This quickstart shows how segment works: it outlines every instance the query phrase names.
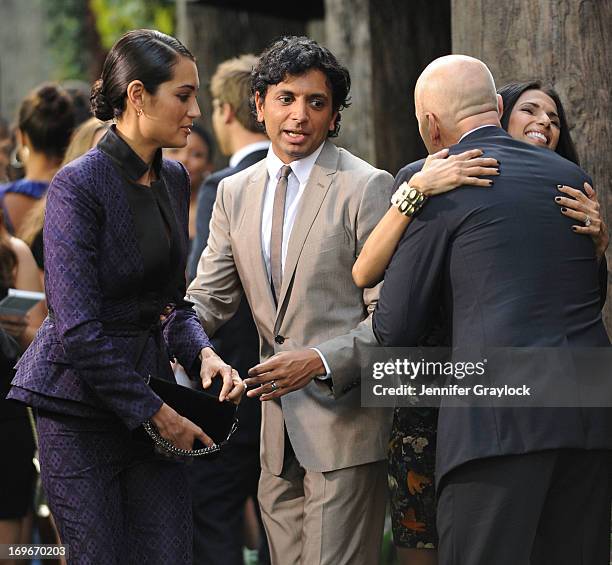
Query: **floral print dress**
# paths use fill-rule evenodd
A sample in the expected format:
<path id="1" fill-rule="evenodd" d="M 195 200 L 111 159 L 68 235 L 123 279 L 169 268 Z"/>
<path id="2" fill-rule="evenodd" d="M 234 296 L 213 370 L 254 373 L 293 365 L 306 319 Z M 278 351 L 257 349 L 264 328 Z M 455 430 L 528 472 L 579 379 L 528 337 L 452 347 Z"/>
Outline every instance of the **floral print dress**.
<path id="1" fill-rule="evenodd" d="M 391 514 L 394 542 L 396 546 L 416 549 L 423 548 L 434 549 L 437 545 L 435 514 L 436 504 L 434 475 L 435 469 L 436 429 L 438 412 L 437 408 L 396 408 L 389 446 L 388 458 L 389 462 L 388 478 L 391 506 Z"/>

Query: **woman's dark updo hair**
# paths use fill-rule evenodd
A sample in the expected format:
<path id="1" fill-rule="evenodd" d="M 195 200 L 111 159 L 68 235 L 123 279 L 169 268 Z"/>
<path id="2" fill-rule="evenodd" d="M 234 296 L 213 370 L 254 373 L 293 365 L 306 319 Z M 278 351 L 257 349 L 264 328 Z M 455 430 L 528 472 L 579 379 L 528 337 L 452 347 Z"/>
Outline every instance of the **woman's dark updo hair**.
<path id="1" fill-rule="evenodd" d="M 511 82 L 499 88 L 497 93 L 502 96 L 503 104 L 503 113 L 501 119 L 501 124 L 504 130 L 508 130 L 510 116 L 515 105 L 518 100 L 523 93 L 529 90 L 538 90 L 548 95 L 555 103 L 560 122 L 560 134 L 559 141 L 555 150 L 559 155 L 579 165 L 579 158 L 569 131 L 569 127 L 564 109 L 558 94 L 552 87 L 545 86 L 539 81 L 527 81 L 525 82 Z"/>
<path id="2" fill-rule="evenodd" d="M 179 40 L 155 30 L 140 29 L 127 32 L 114 44 L 105 60 L 101 77 L 93 85 L 90 99 L 92 111 L 97 118 L 104 121 L 120 117 L 126 108 L 127 87 L 133 80 L 140 80 L 148 93 L 155 94 L 159 85 L 171 79 L 179 56 L 184 56 L 195 62 L 195 57 Z"/>
<path id="3" fill-rule="evenodd" d="M 18 115 L 18 128 L 27 135 L 34 149 L 48 156 L 61 159 L 70 140 L 75 121 L 73 105 L 70 96 L 58 85 L 51 83 L 43 83 L 30 92 L 21 104 Z"/>

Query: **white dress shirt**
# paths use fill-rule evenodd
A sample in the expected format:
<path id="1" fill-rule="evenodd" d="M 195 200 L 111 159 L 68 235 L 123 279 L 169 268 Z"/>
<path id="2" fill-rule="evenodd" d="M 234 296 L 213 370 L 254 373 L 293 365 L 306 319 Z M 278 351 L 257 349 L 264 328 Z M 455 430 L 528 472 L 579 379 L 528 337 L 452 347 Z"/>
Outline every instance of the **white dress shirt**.
<path id="1" fill-rule="evenodd" d="M 313 153 L 302 159 L 296 160 L 289 163 L 292 170 L 289 176 L 286 194 L 282 244 L 281 249 L 281 268 L 284 269 L 289 239 L 294 225 L 301 199 L 315 163 L 323 147 L 323 143 Z M 266 159 L 266 165 L 268 173 L 268 181 L 264 198 L 261 236 L 263 253 L 269 282 L 271 278 L 270 263 L 270 251 L 274 197 L 281 169 L 285 164 L 276 155 L 270 145 Z M 317 377 L 323 380 L 329 378 L 331 373 L 328 363 L 320 351 L 316 348 L 311 348 L 319 354 L 326 371 L 326 375 Z"/>
<path id="2" fill-rule="evenodd" d="M 288 244 L 292 229 L 295 222 L 300 201 L 314 165 L 323 147 L 323 143 L 319 148 L 307 157 L 289 163 L 292 171 L 288 178 L 288 182 L 286 194 L 281 259 L 281 268 L 284 269 Z M 274 197 L 281 169 L 285 164 L 276 155 L 270 145 L 266 159 L 266 165 L 268 173 L 268 181 L 264 198 L 262 218 L 262 247 L 269 280 L 271 276 L 270 265 L 270 249 L 273 209 Z"/>
<path id="3" fill-rule="evenodd" d="M 479 126 L 468 131 L 463 134 L 460 138 L 458 142 L 462 141 L 465 137 L 477 130 L 480 129 L 487 127 L 500 127 L 493 124 L 487 124 L 485 125 Z"/>

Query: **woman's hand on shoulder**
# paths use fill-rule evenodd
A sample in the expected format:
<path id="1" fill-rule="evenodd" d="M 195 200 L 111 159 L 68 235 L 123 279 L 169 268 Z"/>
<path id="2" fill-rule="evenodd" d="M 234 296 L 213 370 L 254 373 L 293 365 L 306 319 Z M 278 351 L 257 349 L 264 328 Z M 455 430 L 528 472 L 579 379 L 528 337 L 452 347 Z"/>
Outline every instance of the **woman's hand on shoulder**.
<path id="1" fill-rule="evenodd" d="M 597 258 L 601 259 L 607 248 L 609 243 L 608 229 L 600 214 L 600 205 L 595 191 L 589 183 L 585 182 L 584 187 L 585 192 L 565 185 L 559 185 L 558 190 L 568 196 L 556 196 L 555 201 L 561 208 L 561 213 L 580 222 L 580 225 L 572 225 L 572 230 L 578 234 L 589 235 L 592 239 L 595 245 Z"/>
<path id="2" fill-rule="evenodd" d="M 410 187 L 415 188 L 427 196 L 432 196 L 446 192 L 463 185 L 490 187 L 494 182 L 490 179 L 483 179 L 482 176 L 499 176 L 499 163 L 495 158 L 482 157 L 483 153 L 480 149 L 473 149 L 456 155 L 448 156 L 449 150 L 444 149 L 436 153 L 428 156 L 421 171 L 412 176 L 408 183 Z"/>

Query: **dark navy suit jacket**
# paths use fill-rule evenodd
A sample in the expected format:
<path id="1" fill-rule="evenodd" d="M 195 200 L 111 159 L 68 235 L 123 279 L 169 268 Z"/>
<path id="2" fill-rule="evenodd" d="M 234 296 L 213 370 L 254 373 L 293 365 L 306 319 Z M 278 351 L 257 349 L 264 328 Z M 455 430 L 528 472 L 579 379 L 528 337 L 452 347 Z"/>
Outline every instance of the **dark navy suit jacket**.
<path id="1" fill-rule="evenodd" d="M 230 166 L 215 172 L 208 176 L 203 183 L 198 193 L 196 225 L 196 235 L 193 241 L 188 262 L 188 276 L 189 280 L 193 280 L 196 275 L 198 263 L 202 253 L 207 244 L 209 233 L 209 226 L 219 183 L 225 178 L 245 169 L 265 158 L 267 153 L 267 150 L 257 150 L 247 155 L 234 167 Z"/>
<path id="2" fill-rule="evenodd" d="M 131 327 L 139 328 L 143 304 L 138 292 L 129 289 L 139 288 L 143 280 L 144 259 L 138 236 L 136 223 L 127 198 L 122 170 L 107 153 L 96 147 L 58 172 L 49 188 L 44 231 L 46 290 L 48 304 L 54 318 L 45 320 L 34 341 L 20 360 L 9 397 L 38 407 L 75 415 L 116 415 L 132 430 L 159 410 L 162 401 L 145 382 L 143 376 L 160 374 L 160 349 L 188 368 L 195 364 L 200 348 L 211 345 L 190 305 L 183 300 L 185 289 L 184 266 L 186 262 L 188 237 L 189 179 L 183 166 L 173 161 L 162 160 L 159 173 L 167 189 L 166 207 L 171 218 L 173 245 L 178 250 L 177 269 L 170 275 L 175 278 L 174 290 L 161 298 L 161 305 L 171 302 L 177 305 L 164 323 L 163 336 L 149 336 L 138 359 L 142 333 L 127 330 Z M 126 331 L 107 331 L 108 324 Z M 134 157 L 127 147 L 125 158 Z"/>
<path id="3" fill-rule="evenodd" d="M 235 315 L 215 333 L 211 340 L 215 349 L 224 361 L 236 369 L 242 378 L 246 378 L 248 369 L 259 363 L 259 336 L 247 301 L 244 296 Z M 209 226 L 218 186 L 221 180 L 253 165 L 266 157 L 267 150 L 257 150 L 247 155 L 234 167 L 228 167 L 211 174 L 202 185 L 198 194 L 197 219 L 197 231 L 190 254 L 189 263 L 189 273 L 191 278 L 195 277 L 198 262 L 208 240 Z M 241 443 L 258 444 L 261 420 L 261 408 L 259 399 L 244 396 L 238 408 L 239 428 L 231 443 Z"/>
<path id="4" fill-rule="evenodd" d="M 449 314 L 453 347 L 476 349 L 488 347 L 551 347 L 610 346 L 601 318 L 597 263 L 592 241 L 571 232 L 572 220 L 562 215 L 554 200 L 559 183 L 580 188 L 589 177 L 577 166 L 550 151 L 516 141 L 500 128 L 487 127 L 474 131 L 450 149 L 453 154 L 477 148 L 500 162 L 500 173 L 491 188 L 465 187 L 431 198 L 406 231 L 387 270 L 372 324 L 380 344 L 393 347 L 414 346 L 428 331 L 428 325 L 442 303 Z M 438 425 L 437 480 L 451 469 L 472 459 L 558 448 L 612 448 L 612 427 L 608 410 L 579 409 L 441 408 Z"/>

